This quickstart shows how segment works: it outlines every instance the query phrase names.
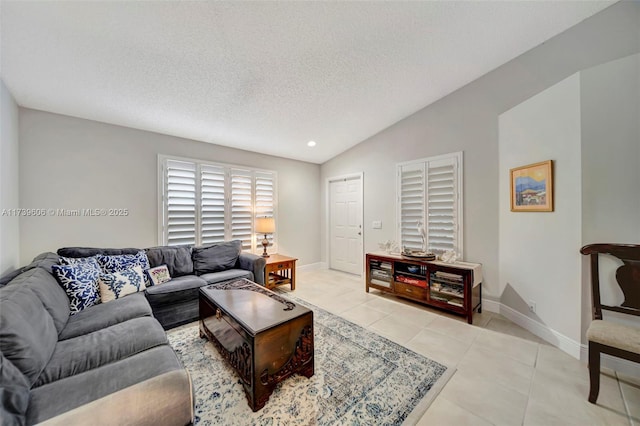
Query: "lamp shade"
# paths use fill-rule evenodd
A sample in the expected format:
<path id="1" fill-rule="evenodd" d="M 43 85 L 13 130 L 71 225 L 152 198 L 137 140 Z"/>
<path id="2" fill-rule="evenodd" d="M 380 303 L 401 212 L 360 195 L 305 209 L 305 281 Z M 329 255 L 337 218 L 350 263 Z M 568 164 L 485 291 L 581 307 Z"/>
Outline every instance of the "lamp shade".
<path id="1" fill-rule="evenodd" d="M 275 221 L 273 217 L 259 217 L 261 218 L 256 218 L 256 222 L 255 231 L 261 234 L 269 234 L 275 232 Z"/>

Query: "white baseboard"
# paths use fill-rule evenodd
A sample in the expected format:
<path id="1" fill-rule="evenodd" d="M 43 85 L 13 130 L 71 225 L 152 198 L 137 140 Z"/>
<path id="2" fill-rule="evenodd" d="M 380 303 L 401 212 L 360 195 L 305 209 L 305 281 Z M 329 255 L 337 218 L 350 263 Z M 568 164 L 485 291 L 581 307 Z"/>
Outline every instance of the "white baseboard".
<path id="1" fill-rule="evenodd" d="M 298 266 L 296 268 L 297 271 L 307 271 L 318 270 L 327 269 L 327 266 L 326 262 L 317 262 L 315 263 Z"/>
<path id="2" fill-rule="evenodd" d="M 482 301 L 482 309 L 491 312 L 496 313 L 500 313 L 500 308 L 502 305 L 501 303 L 494 300 L 484 299 Z"/>
<path id="3" fill-rule="evenodd" d="M 544 324 L 529 317 L 503 304 L 499 303 L 500 307 L 499 313 L 516 324 L 555 346 L 577 359 L 581 359 L 581 343 L 578 342 L 550 328 Z"/>
<path id="4" fill-rule="evenodd" d="M 517 311 L 499 302 L 491 300 L 483 300 L 483 309 L 493 312 L 497 312 L 521 327 L 527 330 L 568 354 L 584 362 L 588 362 L 588 345 L 580 343 Z M 639 364 L 602 353 L 601 360 L 601 366 L 608 368 L 629 376 L 640 377 L 640 368 Z"/>

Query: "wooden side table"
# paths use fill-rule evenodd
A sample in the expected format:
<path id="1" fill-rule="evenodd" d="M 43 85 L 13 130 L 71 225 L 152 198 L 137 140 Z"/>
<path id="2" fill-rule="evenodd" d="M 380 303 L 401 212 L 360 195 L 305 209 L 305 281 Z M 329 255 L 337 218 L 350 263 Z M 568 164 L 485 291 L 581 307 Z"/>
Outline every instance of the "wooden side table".
<path id="1" fill-rule="evenodd" d="M 298 259 L 278 254 L 272 254 L 266 259 L 265 274 L 265 286 L 269 289 L 273 289 L 279 285 L 290 284 L 292 292 L 295 288 L 295 264 Z"/>

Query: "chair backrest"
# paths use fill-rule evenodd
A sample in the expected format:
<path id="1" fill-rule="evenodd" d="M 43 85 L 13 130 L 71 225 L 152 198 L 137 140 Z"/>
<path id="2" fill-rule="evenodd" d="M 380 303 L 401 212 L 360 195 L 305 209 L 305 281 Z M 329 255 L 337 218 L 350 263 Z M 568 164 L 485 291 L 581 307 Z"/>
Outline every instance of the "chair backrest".
<path id="1" fill-rule="evenodd" d="M 593 319 L 602 319 L 602 309 L 628 314 L 640 316 L 640 245 L 622 244 L 591 244 L 583 247 L 580 251 L 583 255 L 591 255 L 591 272 L 593 315 Z M 624 264 L 616 270 L 616 282 L 620 287 L 624 295 L 624 302 L 619 306 L 601 305 L 599 279 L 599 254 L 606 254 L 614 256 L 621 260 Z"/>

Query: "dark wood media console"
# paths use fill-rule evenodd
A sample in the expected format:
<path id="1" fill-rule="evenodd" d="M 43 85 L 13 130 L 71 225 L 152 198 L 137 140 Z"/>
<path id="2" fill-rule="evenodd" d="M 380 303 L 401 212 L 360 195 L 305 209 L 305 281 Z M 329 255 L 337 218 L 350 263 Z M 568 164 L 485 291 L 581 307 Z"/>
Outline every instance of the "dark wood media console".
<path id="1" fill-rule="evenodd" d="M 465 317 L 468 323 L 472 324 L 474 311 L 481 312 L 482 307 L 481 303 L 482 269 L 480 264 L 464 262 L 458 262 L 451 264 L 435 261 L 430 261 L 389 254 L 367 253 L 366 258 L 366 291 L 372 288 L 416 301 L 420 303 L 445 310 Z"/>
<path id="2" fill-rule="evenodd" d="M 200 289 L 199 309 L 200 323 L 200 336 L 208 338 L 228 362 L 236 371 L 243 385 L 249 404 L 253 411 L 263 408 L 277 384 L 296 372 L 310 378 L 314 373 L 314 336 L 312 311 L 246 279 L 231 281 L 209 285 Z"/>

